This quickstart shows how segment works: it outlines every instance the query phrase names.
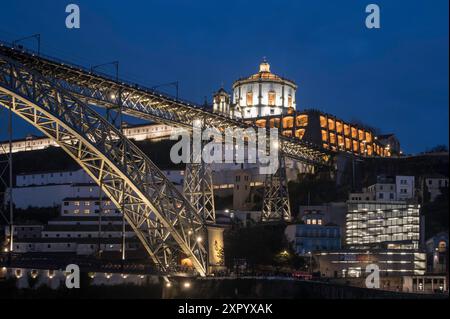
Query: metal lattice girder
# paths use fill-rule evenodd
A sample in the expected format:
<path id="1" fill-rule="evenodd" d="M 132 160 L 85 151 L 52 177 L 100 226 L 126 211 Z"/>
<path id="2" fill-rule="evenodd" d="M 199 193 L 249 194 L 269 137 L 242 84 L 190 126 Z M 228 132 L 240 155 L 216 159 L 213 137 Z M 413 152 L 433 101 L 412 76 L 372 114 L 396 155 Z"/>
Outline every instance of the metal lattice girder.
<path id="1" fill-rule="evenodd" d="M 11 108 L 14 113 L 34 126 L 58 144 L 80 165 L 103 190 L 116 206 L 124 209 L 124 215 L 155 263 L 166 273 L 175 271 L 180 257 L 188 257 L 199 274 L 204 276 L 207 271 L 207 241 L 206 230 L 203 223 L 192 206 L 145 154 L 102 117 L 86 105 L 61 88 L 53 79 L 49 79 L 0 54 L 0 105 L 6 108 Z"/>
<path id="2" fill-rule="evenodd" d="M 205 163 L 188 163 L 185 170 L 183 190 L 185 197 L 191 202 L 192 206 L 196 209 L 203 220 L 207 223 L 215 223 L 215 209 L 212 176 L 212 168 L 210 164 Z"/>
<path id="3" fill-rule="evenodd" d="M 285 160 L 283 156 L 280 156 L 279 163 L 279 167 L 276 173 L 267 175 L 264 186 L 264 193 L 263 206 L 261 218 L 263 222 L 278 221 L 291 221 L 291 214 L 287 181 Z"/>
<path id="4" fill-rule="evenodd" d="M 86 69 L 70 64 L 57 62 L 55 58 L 48 58 L 12 48 L 5 45 L 0 45 L 0 52 L 52 79 L 74 95 L 88 103 L 109 108 L 120 106 L 125 114 L 177 127 L 191 129 L 194 121 L 201 120 L 209 127 L 214 127 L 221 130 L 243 128 L 258 128 L 252 124 L 248 124 L 241 120 L 232 119 L 203 108 L 198 107 L 191 103 L 172 98 L 165 94 L 130 83 L 126 83 L 100 73 L 93 73 Z M 287 157 L 315 165 L 331 166 L 331 153 L 318 146 L 299 139 L 295 137 L 280 136 L 281 145 L 280 150 Z"/>

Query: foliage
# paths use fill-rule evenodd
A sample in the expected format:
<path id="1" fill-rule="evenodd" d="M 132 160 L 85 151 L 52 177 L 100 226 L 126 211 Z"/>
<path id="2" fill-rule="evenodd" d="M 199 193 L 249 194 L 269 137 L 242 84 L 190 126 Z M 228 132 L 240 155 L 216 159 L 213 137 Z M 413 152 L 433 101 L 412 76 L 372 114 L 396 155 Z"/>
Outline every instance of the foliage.
<path id="1" fill-rule="evenodd" d="M 442 231 L 449 232 L 449 188 L 441 188 L 441 195 L 436 198 L 434 202 L 430 202 L 426 203 L 422 206 L 422 213 L 425 218 L 425 235 L 427 239 Z"/>
<path id="2" fill-rule="evenodd" d="M 345 201 L 348 197 L 348 187 L 337 187 L 334 180 L 328 177 L 320 176 L 314 176 L 306 174 L 307 175 L 300 175 L 297 182 L 291 181 L 288 186 L 289 190 L 289 195 L 291 207 L 291 211 L 294 217 L 298 214 L 299 206 L 302 205 L 318 205 L 335 201 Z"/>
<path id="3" fill-rule="evenodd" d="M 435 153 L 448 152 L 448 146 L 443 144 L 439 145 L 437 145 L 427 150 L 425 153 Z"/>
<path id="4" fill-rule="evenodd" d="M 284 234 L 285 224 L 258 224 L 243 228 L 231 229 L 224 232 L 224 253 L 225 263 L 228 268 L 232 269 L 236 260 L 241 259 L 246 261 L 250 270 L 254 271 L 259 267 L 268 266 L 277 270 L 284 268 L 306 270 L 309 264 L 309 258 L 298 256 L 287 241 Z"/>

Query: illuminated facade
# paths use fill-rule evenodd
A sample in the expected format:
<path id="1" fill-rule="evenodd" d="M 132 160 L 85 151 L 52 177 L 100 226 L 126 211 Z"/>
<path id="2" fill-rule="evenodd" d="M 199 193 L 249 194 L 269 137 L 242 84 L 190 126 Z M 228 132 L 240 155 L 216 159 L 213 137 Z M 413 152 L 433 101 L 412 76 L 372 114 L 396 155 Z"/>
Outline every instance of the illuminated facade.
<path id="1" fill-rule="evenodd" d="M 346 244 L 349 248 L 362 249 L 376 248 L 399 249 L 418 249 L 420 238 L 420 214 L 418 205 L 411 205 L 404 202 L 380 202 L 374 201 L 370 202 L 357 202 L 349 201 L 346 225 Z"/>
<path id="2" fill-rule="evenodd" d="M 346 122 L 335 117 L 317 110 L 307 110 L 300 112 L 290 110 L 287 114 L 283 114 L 278 116 L 270 116 L 248 119 L 247 118 L 246 122 L 255 124 L 260 127 L 279 128 L 281 134 L 285 136 L 292 136 L 321 146 L 332 151 L 338 151 L 352 153 L 361 156 L 365 156 L 372 157 L 376 156 L 383 157 L 389 157 L 397 154 L 393 152 L 389 145 L 385 145 L 379 141 L 376 135 L 370 130 L 357 125 Z"/>
<path id="3" fill-rule="evenodd" d="M 401 154 L 399 143 L 394 134 L 376 136 L 373 131 L 360 125 L 344 121 L 332 115 L 316 110 L 308 110 L 296 111 L 297 106 L 296 95 L 297 85 L 292 81 L 272 73 L 268 62 L 264 61 L 260 64 L 259 72 L 251 76 L 240 79 L 234 82 L 231 96 L 222 88 L 213 95 L 213 112 L 234 118 L 239 118 L 250 124 L 255 124 L 260 127 L 271 128 L 279 128 L 282 135 L 301 139 L 335 152 L 347 152 L 361 156 L 376 157 L 389 157 Z"/>
<path id="4" fill-rule="evenodd" d="M 167 125 L 159 124 L 151 124 L 129 125 L 125 123 L 123 126 L 123 132 L 126 137 L 135 141 L 140 141 L 149 140 L 156 141 L 166 139 L 168 139 L 172 133 L 173 128 Z M 48 137 L 37 137 L 29 134 L 25 139 L 16 140 L 12 141 L 12 153 L 31 151 L 42 150 L 51 147 L 59 147 L 59 145 Z M 6 142 L 0 142 L 0 154 L 9 151 L 9 143 L 5 141 Z"/>
<path id="5" fill-rule="evenodd" d="M 285 114 L 290 110 L 295 110 L 296 106 L 296 101 L 295 97 L 297 86 L 293 81 L 286 79 L 274 74 L 270 70 L 270 66 L 268 62 L 264 60 L 259 67 L 259 72 L 249 77 L 240 79 L 234 82 L 233 87 L 232 116 L 239 118 L 251 118 Z"/>

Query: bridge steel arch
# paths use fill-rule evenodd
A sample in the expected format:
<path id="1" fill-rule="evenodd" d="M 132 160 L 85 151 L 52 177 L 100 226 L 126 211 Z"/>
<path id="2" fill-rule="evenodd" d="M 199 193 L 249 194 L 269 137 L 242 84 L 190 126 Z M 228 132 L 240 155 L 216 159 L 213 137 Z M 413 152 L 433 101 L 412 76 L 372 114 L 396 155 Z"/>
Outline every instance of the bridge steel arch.
<path id="1" fill-rule="evenodd" d="M 203 221 L 189 202 L 171 183 L 149 158 L 112 125 L 90 107 L 68 92 L 54 80 L 26 67 L 14 60 L 0 53 L 0 105 L 11 110 L 20 117 L 30 123 L 54 141 L 78 163 L 95 181 L 118 208 L 123 208 L 124 216 L 161 272 L 167 274 L 176 272 L 179 259 L 183 257 L 189 258 L 199 275 L 205 276 L 207 272 L 207 233 Z"/>
<path id="2" fill-rule="evenodd" d="M 195 105 L 142 86 L 114 79 L 105 74 L 90 71 L 82 67 L 58 61 L 54 58 L 46 57 L 32 53 L 31 51 L 19 50 L 8 45 L 0 43 L 0 53 L 13 59 L 55 81 L 73 95 L 87 103 L 102 107 L 111 108 L 121 107 L 123 114 L 180 128 L 191 129 L 194 121 L 202 121 L 207 127 L 215 127 L 221 130 L 244 128 L 257 128 L 254 124 L 246 124 L 243 120 L 232 119 Z M 294 137 L 280 136 L 279 149 L 284 156 L 312 165 L 329 167 L 333 166 L 331 153 L 317 145 L 304 141 Z"/>

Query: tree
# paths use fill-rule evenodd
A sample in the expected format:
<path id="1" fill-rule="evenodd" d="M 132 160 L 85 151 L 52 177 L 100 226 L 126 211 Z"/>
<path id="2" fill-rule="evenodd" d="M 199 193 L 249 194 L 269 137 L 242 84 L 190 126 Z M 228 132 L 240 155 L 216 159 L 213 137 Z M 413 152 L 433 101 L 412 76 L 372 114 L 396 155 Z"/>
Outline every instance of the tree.
<path id="1" fill-rule="evenodd" d="M 449 151 L 447 146 L 443 144 L 439 144 L 441 145 L 437 145 L 427 150 L 426 153 L 442 153 L 447 152 Z"/>
<path id="2" fill-rule="evenodd" d="M 250 227 L 234 229 L 226 231 L 224 235 L 224 242 L 225 262 L 228 267 L 232 268 L 236 259 L 245 259 L 250 268 L 254 270 L 257 265 L 273 265 L 274 259 L 279 252 L 288 248 L 284 236 L 284 231 L 285 225 L 281 224 L 275 225 L 265 225 L 259 224 Z"/>
<path id="3" fill-rule="evenodd" d="M 442 231 L 448 232 L 449 228 L 449 188 L 441 188 L 441 195 L 436 198 L 434 202 L 425 203 L 422 207 L 422 213 L 425 218 L 425 235 L 427 239 L 438 233 Z"/>

